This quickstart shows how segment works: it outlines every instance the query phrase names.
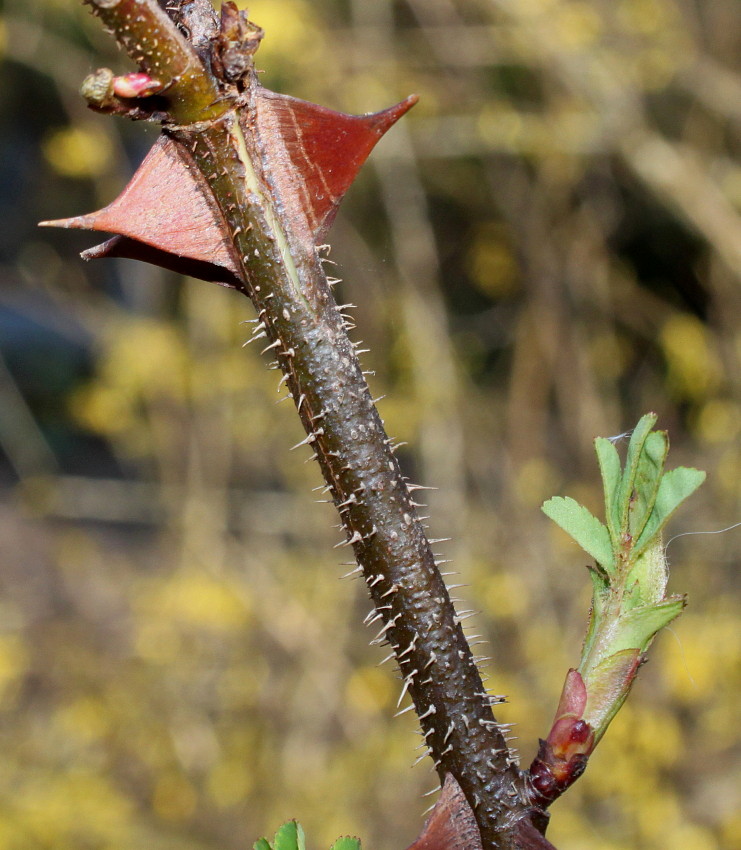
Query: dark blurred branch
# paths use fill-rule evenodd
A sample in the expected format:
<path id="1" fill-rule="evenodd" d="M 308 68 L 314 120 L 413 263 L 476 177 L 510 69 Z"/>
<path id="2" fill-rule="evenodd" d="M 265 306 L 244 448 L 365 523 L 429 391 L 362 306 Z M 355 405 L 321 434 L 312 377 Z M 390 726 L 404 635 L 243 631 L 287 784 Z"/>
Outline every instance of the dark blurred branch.
<path id="1" fill-rule="evenodd" d="M 677 84 L 693 94 L 705 107 L 731 120 L 741 124 L 741 76 L 726 68 L 706 56 L 701 56 L 678 75 Z"/>
<path id="2" fill-rule="evenodd" d="M 621 151 L 623 158 L 636 174 L 660 197 L 677 211 L 696 230 L 703 235 L 739 281 L 741 281 L 741 216 L 709 175 L 710 168 L 697 153 L 677 143 L 670 142 L 658 134 L 643 129 L 639 129 L 622 140 Z"/>
<path id="3" fill-rule="evenodd" d="M 57 472 L 56 459 L 6 364 L 4 359 L 0 356 L 0 421 L 0 446 L 20 478 L 42 475 L 49 475 Z"/>
<path id="4" fill-rule="evenodd" d="M 741 280 L 741 217 L 711 177 L 709 167 L 697 154 L 666 138 L 649 125 L 640 91 L 615 81 L 614 68 L 601 60 L 599 52 L 594 49 L 587 54 L 572 51 L 559 39 L 553 38 L 546 18 L 530 15 L 525 7 L 512 0 L 494 0 L 509 20 L 521 27 L 526 42 L 535 47 L 541 65 L 552 72 L 566 89 L 590 105 L 600 117 L 602 138 L 612 142 L 613 148 L 637 177 L 678 212 L 690 225 L 703 235 L 737 278 Z M 714 107 L 722 103 L 726 111 L 740 84 L 729 72 L 722 73 L 715 65 L 702 63 L 695 89 L 704 91 L 707 100 L 710 86 L 715 89 Z M 686 80 L 689 70 L 679 77 Z"/>

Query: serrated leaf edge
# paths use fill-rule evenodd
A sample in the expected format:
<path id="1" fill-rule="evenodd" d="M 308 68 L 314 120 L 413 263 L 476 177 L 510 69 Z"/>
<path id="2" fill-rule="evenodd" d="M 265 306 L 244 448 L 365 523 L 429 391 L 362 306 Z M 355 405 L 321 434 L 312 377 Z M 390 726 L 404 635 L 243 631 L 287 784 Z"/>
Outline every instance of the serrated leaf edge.
<path id="1" fill-rule="evenodd" d="M 606 526 L 585 507 L 570 497 L 555 496 L 543 503 L 541 510 L 566 533 L 605 570 L 609 573 L 614 570 L 614 553 L 610 533 Z M 587 535 L 585 539 L 574 527 L 577 523 L 583 525 Z M 568 518 L 575 519 L 575 523 L 569 525 Z M 587 523 L 593 527 L 586 528 Z"/>

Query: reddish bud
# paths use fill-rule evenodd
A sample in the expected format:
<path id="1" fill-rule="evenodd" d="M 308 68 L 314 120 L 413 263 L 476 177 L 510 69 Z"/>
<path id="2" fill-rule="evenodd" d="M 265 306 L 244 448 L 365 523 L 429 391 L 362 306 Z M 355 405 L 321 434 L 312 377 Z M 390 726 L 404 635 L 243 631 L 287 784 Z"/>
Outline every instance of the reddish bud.
<path id="1" fill-rule="evenodd" d="M 556 799 L 584 772 L 588 758 L 595 745 L 595 729 L 582 717 L 587 701 L 587 693 L 583 678 L 577 670 L 571 669 L 567 675 L 555 719 L 546 741 L 541 740 L 538 753 L 530 768 L 529 783 L 534 803 L 546 807 Z"/>
<path id="2" fill-rule="evenodd" d="M 548 736 L 547 743 L 555 759 L 568 763 L 575 755 L 589 755 L 594 744 L 594 733 L 590 725 L 582 719 L 571 716 L 566 716 L 558 719 L 554 724 Z"/>
<path id="3" fill-rule="evenodd" d="M 578 670 L 572 668 L 568 671 L 556 712 L 556 720 L 563 715 L 573 715 L 581 717 L 585 709 L 587 701 L 587 693 L 586 686 L 582 677 Z"/>
<path id="4" fill-rule="evenodd" d="M 137 98 L 148 97 L 163 90 L 163 84 L 145 73 L 131 73 L 123 76 L 118 76 L 113 79 L 113 93 L 117 96 L 123 98 Z"/>
<path id="5" fill-rule="evenodd" d="M 570 735 L 571 742 L 576 745 L 581 745 L 587 743 L 589 739 L 589 736 L 593 734 L 591 727 L 585 720 L 577 720 L 573 725 Z"/>

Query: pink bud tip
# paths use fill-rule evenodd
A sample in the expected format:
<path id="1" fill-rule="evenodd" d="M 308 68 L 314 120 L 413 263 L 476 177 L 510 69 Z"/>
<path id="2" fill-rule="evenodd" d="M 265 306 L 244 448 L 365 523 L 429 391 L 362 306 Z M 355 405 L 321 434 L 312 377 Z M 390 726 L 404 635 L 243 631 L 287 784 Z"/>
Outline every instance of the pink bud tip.
<path id="1" fill-rule="evenodd" d="M 162 90 L 164 86 L 158 80 L 151 78 L 148 74 L 142 73 L 132 73 L 127 75 L 115 77 L 113 81 L 113 91 L 116 96 L 124 98 L 138 98 L 150 96 Z"/>

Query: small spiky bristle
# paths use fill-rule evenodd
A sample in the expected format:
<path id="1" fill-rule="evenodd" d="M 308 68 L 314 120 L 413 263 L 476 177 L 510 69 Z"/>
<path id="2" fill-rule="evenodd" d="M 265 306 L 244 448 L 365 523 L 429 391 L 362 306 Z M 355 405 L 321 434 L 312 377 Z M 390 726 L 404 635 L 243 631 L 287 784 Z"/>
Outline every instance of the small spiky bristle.
<path id="1" fill-rule="evenodd" d="M 410 686 L 413 684 L 414 676 L 418 671 L 415 670 L 405 678 L 403 684 L 401 692 L 399 697 L 397 701 L 396 708 L 400 708 L 399 707 Z"/>
<path id="2" fill-rule="evenodd" d="M 432 795 L 440 791 L 442 787 L 438 784 L 436 787 L 427 792 L 426 792 L 421 796 L 426 797 L 427 797 Z"/>
<path id="3" fill-rule="evenodd" d="M 425 751 L 413 762 L 412 767 L 416 766 L 431 754 L 431 750 L 425 746 Z"/>
<path id="4" fill-rule="evenodd" d="M 305 445 L 311 444 L 316 440 L 316 436 L 312 433 L 305 438 L 294 445 L 288 451 L 293 451 Z"/>
<path id="5" fill-rule="evenodd" d="M 259 333 L 253 336 L 248 340 L 242 344 L 243 349 L 244 348 L 259 339 L 267 337 L 267 334 L 264 330 Z"/>

